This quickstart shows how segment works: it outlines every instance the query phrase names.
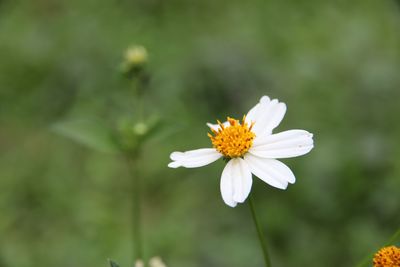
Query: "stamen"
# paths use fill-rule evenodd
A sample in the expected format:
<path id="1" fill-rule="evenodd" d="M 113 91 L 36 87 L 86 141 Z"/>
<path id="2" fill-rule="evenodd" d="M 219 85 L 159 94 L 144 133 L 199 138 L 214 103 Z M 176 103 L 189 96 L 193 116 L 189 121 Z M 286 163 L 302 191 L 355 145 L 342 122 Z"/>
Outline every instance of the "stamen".
<path id="1" fill-rule="evenodd" d="M 222 154 L 227 158 L 232 158 L 241 157 L 251 148 L 255 134 L 251 130 L 254 124 L 253 122 L 249 127 L 245 120 L 247 116 L 243 116 L 242 122 L 233 118 L 227 117 L 227 122 L 228 120 L 230 126 L 226 127 L 219 121 L 217 119 L 217 123 L 221 127 L 216 131 L 212 129 L 211 130 L 214 136 L 209 133 L 208 135 L 214 147 Z"/>
<path id="2" fill-rule="evenodd" d="M 374 267 L 395 267 L 400 266 L 400 248 L 399 248 L 395 246 L 388 246 L 390 247 L 385 247 L 378 251 L 375 255 L 373 261 Z"/>

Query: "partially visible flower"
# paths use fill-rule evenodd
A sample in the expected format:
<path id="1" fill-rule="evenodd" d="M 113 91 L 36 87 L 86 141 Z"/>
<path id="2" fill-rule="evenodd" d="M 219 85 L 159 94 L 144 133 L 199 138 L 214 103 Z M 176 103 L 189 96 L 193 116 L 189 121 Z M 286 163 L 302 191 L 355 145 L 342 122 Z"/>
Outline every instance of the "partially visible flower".
<path id="1" fill-rule="evenodd" d="M 150 267 L 167 267 L 160 257 L 154 257 L 150 259 L 149 263 Z"/>
<path id="2" fill-rule="evenodd" d="M 388 246 L 390 247 L 385 247 L 379 250 L 375 255 L 373 259 L 373 261 L 374 267 L 400 267 L 400 248 L 399 248 L 395 246 Z"/>
<path id="3" fill-rule="evenodd" d="M 134 263 L 134 267 L 144 267 L 144 262 L 141 260 L 136 260 L 135 265 Z"/>
<path id="4" fill-rule="evenodd" d="M 167 267 L 160 257 L 154 257 L 149 260 L 149 267 Z M 141 260 L 137 260 L 135 263 L 134 267 L 144 267 L 145 265 L 143 261 Z"/>
<path id="5" fill-rule="evenodd" d="M 275 159 L 296 157 L 308 153 L 313 147 L 313 135 L 305 130 L 290 130 L 275 134 L 272 133 L 273 129 L 279 125 L 286 113 L 286 105 L 276 99 L 271 100 L 268 96 L 263 96 L 258 104 L 253 107 L 241 121 L 228 117 L 225 123 L 219 122 L 215 125 L 208 123 L 212 134 L 208 134 L 214 148 L 205 148 L 183 152 L 173 152 L 170 156 L 172 162 L 167 165 L 172 168 L 184 167 L 193 168 L 207 165 L 221 158 L 225 159 L 227 163 L 222 173 L 220 184 L 220 188 L 223 200 L 228 205 L 232 207 L 245 201 L 249 194 L 252 186 L 252 174 L 274 187 L 281 189 L 286 189 L 289 183 L 295 183 L 295 177 L 291 170 L 285 164 Z"/>

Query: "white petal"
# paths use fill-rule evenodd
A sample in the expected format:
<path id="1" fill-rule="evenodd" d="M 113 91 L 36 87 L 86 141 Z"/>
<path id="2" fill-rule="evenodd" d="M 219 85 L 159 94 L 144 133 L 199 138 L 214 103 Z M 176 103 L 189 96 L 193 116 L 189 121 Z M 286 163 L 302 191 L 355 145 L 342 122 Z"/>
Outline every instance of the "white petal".
<path id="1" fill-rule="evenodd" d="M 194 168 L 204 166 L 209 164 L 219 159 L 222 155 L 213 148 L 205 148 L 183 152 L 175 152 L 171 153 L 170 157 L 172 162 L 168 164 L 168 167 L 173 168 L 183 167 L 190 168 Z"/>
<path id="2" fill-rule="evenodd" d="M 241 203 L 245 201 L 249 194 L 251 189 L 252 183 L 252 176 L 247 164 L 243 159 L 239 158 L 235 158 L 230 160 L 225 167 L 221 179 L 221 193 L 225 202 L 229 205 L 228 203 L 232 203 L 237 202 Z M 224 188 L 225 185 L 229 188 Z"/>
<path id="3" fill-rule="evenodd" d="M 286 106 L 284 103 L 280 102 L 276 99 L 270 100 L 270 98 L 266 96 L 263 96 L 258 104 L 249 111 L 246 117 L 246 120 L 249 124 L 254 123 L 253 130 L 256 135 L 261 135 L 268 134 L 272 133 L 272 130 L 278 126 L 282 120 L 285 114 L 286 110 Z"/>
<path id="4" fill-rule="evenodd" d="M 182 165 L 178 162 L 174 161 L 172 163 L 171 161 L 168 165 L 168 167 L 173 168 L 177 168 L 181 166 Z"/>
<path id="5" fill-rule="evenodd" d="M 253 174 L 265 182 L 274 187 L 281 189 L 286 189 L 289 182 L 290 183 L 294 183 L 296 179 L 292 171 L 286 165 L 279 161 L 274 159 L 270 159 L 262 158 L 249 154 L 245 154 L 245 161 L 247 162 L 250 169 Z"/>
<path id="6" fill-rule="evenodd" d="M 233 186 L 233 180 L 231 174 L 231 166 L 228 162 L 223 171 L 221 176 L 220 187 L 221 194 L 224 201 L 227 205 L 231 207 L 235 207 L 237 204 L 237 202 L 233 200 L 234 191 Z"/>
<path id="7" fill-rule="evenodd" d="M 249 152 L 254 155 L 265 158 L 288 158 L 303 155 L 309 152 L 313 147 L 313 135 L 305 130 L 290 130 L 279 133 L 270 135 L 256 136 L 253 145 L 250 149 Z"/>
<path id="8" fill-rule="evenodd" d="M 218 131 L 221 127 L 220 128 L 219 124 L 217 124 L 207 123 L 207 126 L 211 129 L 215 131 Z M 230 123 L 227 121 L 223 122 L 222 124 L 226 127 L 230 126 Z"/>

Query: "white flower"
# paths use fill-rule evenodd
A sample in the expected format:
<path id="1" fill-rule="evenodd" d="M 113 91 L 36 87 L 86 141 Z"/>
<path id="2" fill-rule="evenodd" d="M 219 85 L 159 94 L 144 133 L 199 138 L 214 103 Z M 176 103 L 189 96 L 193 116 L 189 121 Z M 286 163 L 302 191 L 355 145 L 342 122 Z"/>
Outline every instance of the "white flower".
<path id="1" fill-rule="evenodd" d="M 296 157 L 308 153 L 313 147 L 313 135 L 305 130 L 290 130 L 274 134 L 272 132 L 282 120 L 286 111 L 286 105 L 276 99 L 271 100 L 268 96 L 263 96 L 258 104 L 250 110 L 241 122 L 228 117 L 227 122 L 214 124 L 207 123 L 214 135 L 209 135 L 214 148 L 205 148 L 183 152 L 173 152 L 170 156 L 172 162 L 167 165 L 172 168 L 185 167 L 190 169 L 207 165 L 223 157 L 228 160 L 221 177 L 220 188 L 223 200 L 227 205 L 234 207 L 239 203 L 243 203 L 249 195 L 252 184 L 252 174 L 274 187 L 281 189 L 286 189 L 289 183 L 294 184 L 295 177 L 291 170 L 283 163 L 275 159 Z"/>

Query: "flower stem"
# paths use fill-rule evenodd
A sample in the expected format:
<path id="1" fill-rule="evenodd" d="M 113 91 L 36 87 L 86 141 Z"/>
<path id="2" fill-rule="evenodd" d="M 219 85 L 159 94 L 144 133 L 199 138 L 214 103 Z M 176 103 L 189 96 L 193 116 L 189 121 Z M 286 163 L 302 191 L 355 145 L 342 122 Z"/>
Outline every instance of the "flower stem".
<path id="1" fill-rule="evenodd" d="M 143 259 L 143 254 L 141 228 L 141 181 L 138 169 L 138 165 L 139 165 L 137 161 L 138 157 L 128 155 L 127 158 L 128 166 L 130 171 L 131 177 L 132 202 L 132 232 L 134 256 L 134 261 L 139 259 Z"/>
<path id="2" fill-rule="evenodd" d="M 267 246 L 262 229 L 259 222 L 254 205 L 252 196 L 250 194 L 249 199 L 249 205 L 254 223 L 257 231 L 258 236 L 260 243 L 261 248 L 264 256 L 265 264 L 266 267 L 272 267 L 268 251 Z"/>
<path id="3" fill-rule="evenodd" d="M 395 233 L 389 240 L 385 245 L 386 246 L 392 245 L 394 243 L 398 240 L 400 239 L 400 229 L 398 229 Z"/>

